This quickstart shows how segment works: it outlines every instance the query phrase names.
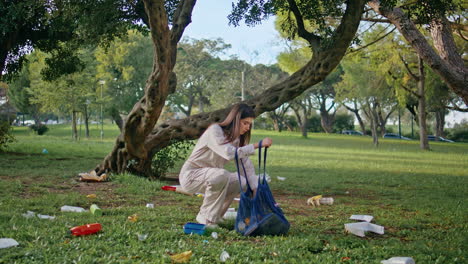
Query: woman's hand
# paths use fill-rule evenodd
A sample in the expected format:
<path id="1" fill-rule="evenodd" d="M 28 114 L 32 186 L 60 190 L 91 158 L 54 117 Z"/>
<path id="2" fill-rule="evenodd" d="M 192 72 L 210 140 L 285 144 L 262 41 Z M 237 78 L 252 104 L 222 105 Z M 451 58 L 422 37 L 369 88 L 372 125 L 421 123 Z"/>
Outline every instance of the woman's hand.
<path id="1" fill-rule="evenodd" d="M 266 148 L 271 146 L 272 144 L 272 139 L 268 137 L 267 137 L 263 139 L 262 142 L 262 146 Z"/>
<path id="2" fill-rule="evenodd" d="M 265 147 L 266 148 L 271 146 L 272 144 L 272 139 L 267 137 L 263 139 L 262 142 L 262 147 Z M 253 144 L 255 149 L 257 149 L 259 146 L 259 144 L 257 143 L 255 143 Z"/>

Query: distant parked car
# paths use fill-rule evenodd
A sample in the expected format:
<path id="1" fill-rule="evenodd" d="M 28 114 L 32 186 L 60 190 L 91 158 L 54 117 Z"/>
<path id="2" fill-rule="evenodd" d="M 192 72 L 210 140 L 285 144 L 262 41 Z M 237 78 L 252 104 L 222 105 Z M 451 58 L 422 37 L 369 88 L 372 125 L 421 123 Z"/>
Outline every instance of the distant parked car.
<path id="1" fill-rule="evenodd" d="M 412 139 L 402 136 L 398 134 L 391 133 L 387 133 L 383 135 L 383 138 L 396 139 L 408 140 L 412 140 Z"/>
<path id="2" fill-rule="evenodd" d="M 454 141 L 441 137 L 439 137 L 432 135 L 428 135 L 428 140 L 430 141 L 434 141 L 447 142 L 454 143 Z"/>
<path id="3" fill-rule="evenodd" d="M 358 131 L 352 130 L 344 130 L 343 129 L 342 134 L 351 135 L 356 135 L 363 136 L 363 133 Z"/>

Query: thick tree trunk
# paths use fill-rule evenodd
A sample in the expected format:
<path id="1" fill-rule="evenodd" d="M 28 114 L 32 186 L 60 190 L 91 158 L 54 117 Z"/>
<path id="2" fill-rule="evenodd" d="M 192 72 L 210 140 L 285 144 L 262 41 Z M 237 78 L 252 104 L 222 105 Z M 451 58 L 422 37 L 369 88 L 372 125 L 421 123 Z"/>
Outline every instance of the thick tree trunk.
<path id="1" fill-rule="evenodd" d="M 331 114 L 327 111 L 322 111 L 321 109 L 320 113 L 321 119 L 321 125 L 325 133 L 332 133 L 333 131 L 333 126 L 335 118 L 335 114 Z"/>
<path id="2" fill-rule="evenodd" d="M 435 135 L 438 137 L 444 137 L 445 117 L 445 109 L 442 109 L 435 112 L 435 120 L 436 118 L 435 127 Z"/>
<path id="3" fill-rule="evenodd" d="M 426 150 L 430 150 L 429 146 L 427 134 L 426 113 L 425 87 L 425 77 L 423 60 L 422 59 L 420 55 L 418 59 L 419 63 L 419 71 L 418 92 L 419 96 L 418 103 L 419 118 L 420 134 L 420 145 L 421 149 Z"/>
<path id="4" fill-rule="evenodd" d="M 72 113 L 72 137 L 76 142 L 78 139 L 77 122 L 77 112 L 73 110 Z"/>
<path id="5" fill-rule="evenodd" d="M 85 136 L 88 140 L 89 136 L 89 119 L 88 108 L 85 104 L 84 110 L 85 126 Z"/>
<path id="6" fill-rule="evenodd" d="M 385 8 L 380 5 L 380 1 L 373 0 L 368 3 L 374 11 L 387 18 L 392 24 L 396 26 L 399 31 L 416 52 L 420 55 L 424 62 L 440 76 L 453 92 L 462 98 L 464 102 L 468 105 L 468 68 L 465 66 L 461 57 L 462 52 L 457 52 L 450 26 L 446 18 L 432 21 L 430 29 L 434 44 L 434 46 L 439 53 L 436 53 L 428 41 L 411 20 L 408 15 L 404 13 L 402 9 L 398 8 Z"/>
<path id="7" fill-rule="evenodd" d="M 155 64 L 153 72 L 148 81 L 145 91 L 145 95 L 134 107 L 125 123 L 124 130 L 117 140 L 113 150 L 96 170 L 100 174 L 106 171 L 118 173 L 128 170 L 149 176 L 151 159 L 155 153 L 169 145 L 171 142 L 198 138 L 210 124 L 223 120 L 230 109 L 230 106 L 213 112 L 203 113 L 176 120 L 170 120 L 154 127 L 170 88 L 169 80 L 175 61 L 175 47 L 187 23 L 176 23 L 172 25 L 172 31 L 179 30 L 178 38 L 174 38 L 174 32 L 168 33 L 167 19 L 162 1 L 155 1 L 145 0 L 145 6 L 150 22 L 152 35 L 155 46 Z M 358 27 L 365 1 L 361 0 L 348 1 L 344 16 L 333 37 L 316 50 L 311 60 L 302 68 L 286 80 L 271 87 L 261 94 L 245 102 L 253 107 L 257 116 L 265 112 L 271 111 L 303 93 L 307 89 L 321 81 L 338 65 L 354 37 Z M 191 10 L 180 8 L 174 15 L 177 19 L 177 14 L 183 19 L 182 12 L 190 19 Z M 191 9 L 195 1 L 180 1 L 181 6 L 192 4 Z M 170 44 L 166 38 L 171 35 Z"/>
<path id="8" fill-rule="evenodd" d="M 117 108 L 112 108 L 110 114 L 112 119 L 116 124 L 121 132 L 122 132 L 124 122 Z"/>

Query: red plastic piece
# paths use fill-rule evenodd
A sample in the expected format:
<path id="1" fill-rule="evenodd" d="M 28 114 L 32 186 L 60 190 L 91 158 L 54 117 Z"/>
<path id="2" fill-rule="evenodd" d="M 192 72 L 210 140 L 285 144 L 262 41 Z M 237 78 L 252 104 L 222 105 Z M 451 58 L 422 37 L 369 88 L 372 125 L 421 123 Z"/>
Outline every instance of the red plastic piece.
<path id="1" fill-rule="evenodd" d="M 171 191 L 176 191 L 176 187 L 170 186 L 162 186 L 161 188 L 162 190 Z"/>
<path id="2" fill-rule="evenodd" d="M 101 224 L 97 223 L 92 223 L 94 224 L 88 224 L 80 226 L 77 226 L 70 229 L 71 235 L 77 236 L 94 234 L 95 233 L 99 232 L 102 228 Z"/>

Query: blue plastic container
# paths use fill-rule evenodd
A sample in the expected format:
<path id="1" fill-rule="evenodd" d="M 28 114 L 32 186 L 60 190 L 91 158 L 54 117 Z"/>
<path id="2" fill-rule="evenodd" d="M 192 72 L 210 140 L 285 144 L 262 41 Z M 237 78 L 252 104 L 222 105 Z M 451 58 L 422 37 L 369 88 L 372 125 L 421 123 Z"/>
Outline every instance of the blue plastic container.
<path id="1" fill-rule="evenodd" d="M 183 228 L 184 229 L 184 233 L 189 234 L 196 233 L 194 234 L 204 235 L 205 233 L 205 225 L 203 224 L 189 222 L 185 224 Z"/>

